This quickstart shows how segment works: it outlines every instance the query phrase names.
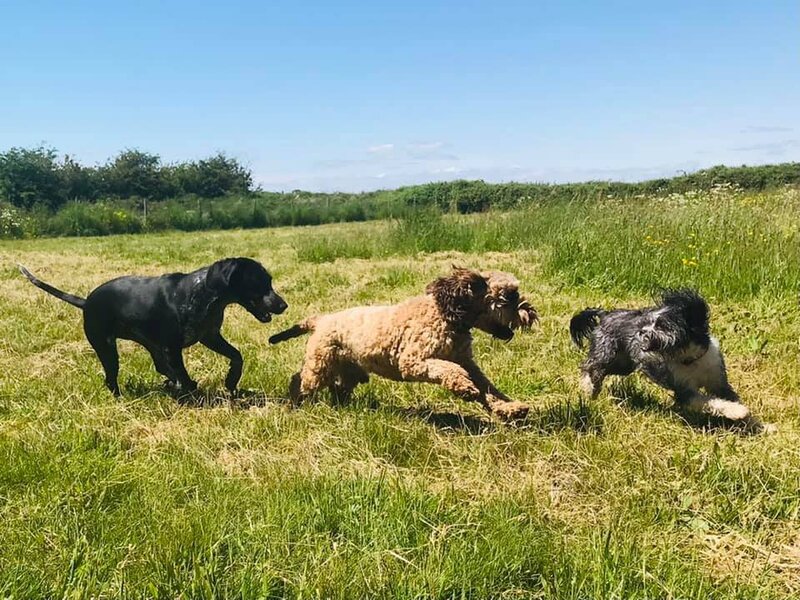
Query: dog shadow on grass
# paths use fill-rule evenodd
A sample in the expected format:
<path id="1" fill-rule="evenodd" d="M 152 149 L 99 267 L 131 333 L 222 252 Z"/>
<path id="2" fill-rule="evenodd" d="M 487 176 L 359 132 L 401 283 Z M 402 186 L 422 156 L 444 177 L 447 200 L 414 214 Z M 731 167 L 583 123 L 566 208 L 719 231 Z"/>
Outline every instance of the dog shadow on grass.
<path id="1" fill-rule="evenodd" d="M 312 403 L 324 403 L 334 408 L 347 408 L 386 412 L 408 420 L 419 420 L 444 433 L 452 434 L 483 435 L 505 428 L 538 431 L 545 434 L 571 430 L 580 433 L 601 433 L 604 425 L 602 414 L 590 403 L 583 401 L 560 403 L 538 407 L 532 407 L 525 419 L 512 422 L 502 422 L 486 414 L 471 414 L 465 405 L 465 412 L 437 410 L 429 405 L 413 406 L 399 406 L 387 403 L 371 390 L 365 390 L 346 399 L 340 398 L 326 390 L 322 391 L 315 397 L 296 404 L 287 398 L 267 395 L 264 391 L 253 389 L 240 389 L 233 393 L 214 387 L 208 388 L 202 387 L 190 393 L 179 393 L 167 385 L 132 381 L 125 386 L 127 394 L 138 397 L 157 395 L 167 395 L 180 405 L 189 408 L 207 408 L 226 407 L 245 410 L 254 407 L 272 405 L 299 409 Z"/>
<path id="2" fill-rule="evenodd" d="M 551 434 L 568 431 L 573 431 L 580 434 L 603 435 L 605 424 L 603 414 L 597 409 L 596 405 L 579 397 L 574 401 L 559 402 L 531 409 L 522 425 L 526 429 L 537 431 L 546 434 Z"/>
<path id="3" fill-rule="evenodd" d="M 446 411 L 436 411 L 426 407 L 405 407 L 387 406 L 386 409 L 403 418 L 408 419 L 420 420 L 445 433 L 460 433 L 472 435 L 479 435 L 489 433 L 496 430 L 497 426 L 489 417 L 485 417 Z"/>
<path id="4" fill-rule="evenodd" d="M 673 417 L 677 415 L 684 423 L 693 429 L 705 433 L 730 432 L 745 436 L 759 434 L 770 431 L 772 427 L 762 423 L 756 418 L 752 416 L 745 420 L 737 421 L 710 415 L 696 413 L 685 409 L 675 404 L 666 405 L 655 392 L 648 389 L 644 389 L 634 381 L 623 380 L 612 383 L 609 389 L 609 393 L 618 406 L 635 411 L 661 415 L 665 417 Z"/>
<path id="5" fill-rule="evenodd" d="M 627 379 L 612 381 L 608 389 L 608 396 L 617 406 L 631 411 L 655 414 L 664 416 L 671 415 L 675 412 L 670 406 L 665 405 L 660 397 L 654 391 L 639 385 L 635 380 Z"/>
<path id="6" fill-rule="evenodd" d="M 202 408 L 210 408 L 224 406 L 237 409 L 246 410 L 252 408 L 260 408 L 268 405 L 283 406 L 289 405 L 290 401 L 286 398 L 267 395 L 263 390 L 249 389 L 238 389 L 232 393 L 225 390 L 200 390 L 184 396 L 176 398 L 181 404 L 191 407 Z"/>
<path id="7" fill-rule="evenodd" d="M 380 410 L 408 419 L 420 420 L 444 433 L 474 435 L 488 434 L 504 427 L 550 434 L 566 431 L 573 431 L 580 434 L 602 435 L 605 428 L 604 416 L 595 403 L 582 398 L 538 407 L 532 407 L 525 419 L 516 422 L 502 423 L 487 415 L 435 410 L 429 406 L 403 407 L 382 403 L 374 393 L 366 390 L 345 401 L 324 391 L 318 398 L 305 402 L 323 402 L 337 408 L 353 406 L 369 410 Z M 770 427 L 752 417 L 743 423 L 690 412 L 664 403 L 657 394 L 630 381 L 623 380 L 610 385 L 609 395 L 617 405 L 625 409 L 672 418 L 676 415 L 691 428 L 704 433 L 728 431 L 742 435 L 753 435 L 771 431 Z M 218 388 L 200 388 L 192 392 L 180 394 L 164 385 L 133 381 L 126 384 L 127 394 L 138 397 L 168 394 L 179 404 L 188 408 L 205 408 L 226 407 L 244 410 L 272 405 L 297 409 L 304 405 L 294 405 L 288 398 L 271 396 L 258 389 L 239 389 L 234 394 Z"/>
<path id="8" fill-rule="evenodd" d="M 455 412 L 434 410 L 427 406 L 417 407 L 404 407 L 388 406 L 383 408 L 406 419 L 420 420 L 432 426 L 443 433 L 478 435 L 490 433 L 506 428 L 537 431 L 547 435 L 563 431 L 573 431 L 583 434 L 601 434 L 603 429 L 602 415 L 586 403 L 579 401 L 575 403 L 556 404 L 531 409 L 525 419 L 511 422 L 501 422 L 489 416 L 480 416 Z"/>
<path id="9" fill-rule="evenodd" d="M 269 396 L 261 390 L 242 388 L 232 393 L 216 387 L 210 388 L 201 387 L 191 392 L 180 392 L 165 383 L 149 383 L 138 381 L 126 382 L 124 389 L 125 394 L 134 397 L 143 397 L 157 395 L 170 397 L 179 405 L 189 408 L 212 408 L 226 406 L 234 408 L 247 409 L 253 407 L 262 407 L 269 404 L 284 405 L 290 402 L 284 398 Z"/>

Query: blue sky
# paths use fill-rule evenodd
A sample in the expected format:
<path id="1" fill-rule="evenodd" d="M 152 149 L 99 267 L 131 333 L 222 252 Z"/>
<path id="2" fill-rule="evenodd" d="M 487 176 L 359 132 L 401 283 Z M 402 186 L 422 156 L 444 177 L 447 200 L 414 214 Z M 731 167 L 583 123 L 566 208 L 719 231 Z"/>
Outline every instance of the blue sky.
<path id="1" fill-rule="evenodd" d="M 800 1 L 647 1 L 477 2 L 469 1 L 337 2 L 272 1 L 250 2 L 49 2 L 0 0 L 0 149 L 46 143 L 89 164 L 100 163 L 127 147 L 158 153 L 166 162 L 203 157 L 221 150 L 245 162 L 265 189 L 364 190 L 454 178 L 482 178 L 489 181 L 573 181 L 589 179 L 644 179 L 717 164 L 754 164 L 800 160 Z"/>

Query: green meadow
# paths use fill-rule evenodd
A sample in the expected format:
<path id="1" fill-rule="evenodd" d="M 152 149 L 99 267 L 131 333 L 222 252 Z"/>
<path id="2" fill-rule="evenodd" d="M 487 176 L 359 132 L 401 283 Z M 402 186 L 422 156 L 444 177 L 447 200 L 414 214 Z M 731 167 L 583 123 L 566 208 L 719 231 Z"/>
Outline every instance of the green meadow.
<path id="1" fill-rule="evenodd" d="M 0 247 L 0 598 L 100 598 L 792 598 L 800 595 L 800 190 L 789 188 L 750 194 L 719 185 L 704 191 L 572 202 L 534 202 L 523 210 L 458 216 L 422 211 L 397 220 L 304 227 L 3 241 Z M 301 362 L 304 338 L 271 347 L 266 338 L 307 315 L 363 304 L 392 303 L 416 294 L 453 264 L 513 272 L 541 316 L 540 325 L 505 344 L 476 332 L 475 358 L 502 391 L 532 406 L 526 422 L 508 427 L 434 386 L 390 382 L 373 377 L 346 406 L 324 397 L 296 408 L 285 401 L 289 378 Z M 226 256 L 249 256 L 264 262 L 290 308 L 262 326 L 240 307 L 228 308 L 223 333 L 246 357 L 240 398 L 222 394 L 227 361 L 198 345 L 185 352 L 187 367 L 202 387 L 194 403 L 179 403 L 165 392 L 145 349 L 120 342 L 122 398 L 115 398 L 103 387 L 100 365 L 83 335 L 79 311 L 31 286 L 15 269 L 18 262 L 58 288 L 83 295 L 112 276 L 192 270 Z M 712 307 L 712 333 L 721 339 L 731 382 L 758 418 L 777 427 L 777 433 L 752 435 L 676 413 L 667 393 L 639 377 L 610 382 L 596 402 L 581 401 L 577 387 L 581 353 L 571 346 L 567 330 L 570 316 L 586 306 L 639 306 L 660 286 L 697 286 Z"/>

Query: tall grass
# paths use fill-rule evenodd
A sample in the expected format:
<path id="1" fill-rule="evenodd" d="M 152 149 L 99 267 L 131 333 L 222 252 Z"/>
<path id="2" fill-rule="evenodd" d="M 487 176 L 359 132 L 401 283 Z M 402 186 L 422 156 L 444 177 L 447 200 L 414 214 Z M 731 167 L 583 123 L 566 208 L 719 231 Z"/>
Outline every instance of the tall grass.
<path id="1" fill-rule="evenodd" d="M 547 242 L 551 249 L 546 264 L 547 271 L 562 278 L 565 285 L 590 287 L 604 290 L 646 292 L 660 286 L 693 285 L 714 296 L 736 298 L 794 293 L 800 288 L 800 238 L 797 221 L 793 217 L 800 208 L 800 194 L 795 190 L 777 194 L 747 196 L 732 194 L 706 195 L 698 194 L 643 201 L 634 207 L 610 203 L 560 218 L 560 224 L 553 223 L 557 234 Z"/>
<path id="2" fill-rule="evenodd" d="M 713 296 L 739 298 L 762 294 L 783 295 L 800 291 L 800 225 L 796 217 L 800 209 L 800 191 L 793 189 L 761 194 L 745 194 L 724 188 L 706 192 L 693 192 L 662 197 L 644 197 L 632 200 L 608 199 L 596 202 L 571 202 L 545 204 L 519 211 L 472 216 L 445 216 L 433 211 L 418 211 L 390 223 L 384 236 L 343 236 L 335 233 L 301 239 L 295 248 L 301 261 L 327 262 L 340 258 L 368 258 L 452 250 L 464 252 L 535 250 L 542 253 L 545 272 L 566 287 L 577 286 L 620 293 L 649 293 L 660 287 L 694 286 Z"/>
<path id="3" fill-rule="evenodd" d="M 0 202 L 0 239 L 14 239 L 40 237 L 69 237 L 113 235 L 123 233 L 244 229 L 285 226 L 301 226 L 383 219 L 401 213 L 402 209 L 396 200 L 370 196 L 354 198 L 350 196 L 316 199 L 296 198 L 290 195 L 262 193 L 213 199 L 186 197 L 146 203 L 141 199 L 110 199 L 98 201 L 70 201 L 54 212 L 42 207 L 25 210 Z"/>

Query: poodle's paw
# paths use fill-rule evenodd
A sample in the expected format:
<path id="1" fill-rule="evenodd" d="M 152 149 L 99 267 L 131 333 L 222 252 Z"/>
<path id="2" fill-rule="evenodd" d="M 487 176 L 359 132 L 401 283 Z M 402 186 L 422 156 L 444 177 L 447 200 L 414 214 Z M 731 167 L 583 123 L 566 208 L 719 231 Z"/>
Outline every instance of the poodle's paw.
<path id="1" fill-rule="evenodd" d="M 492 414 L 496 415 L 499 419 L 506 421 L 514 421 L 524 419 L 527 415 L 530 409 L 529 406 L 521 402 L 515 401 L 497 401 L 492 404 L 491 408 Z"/>

